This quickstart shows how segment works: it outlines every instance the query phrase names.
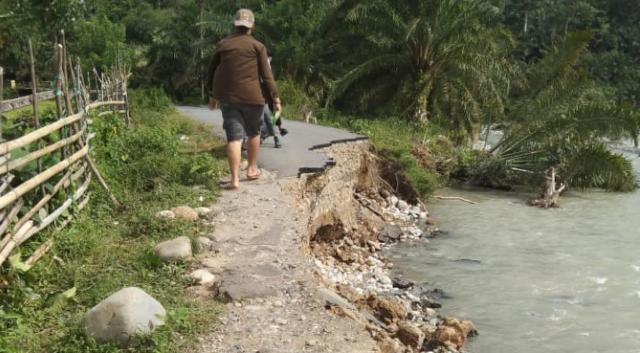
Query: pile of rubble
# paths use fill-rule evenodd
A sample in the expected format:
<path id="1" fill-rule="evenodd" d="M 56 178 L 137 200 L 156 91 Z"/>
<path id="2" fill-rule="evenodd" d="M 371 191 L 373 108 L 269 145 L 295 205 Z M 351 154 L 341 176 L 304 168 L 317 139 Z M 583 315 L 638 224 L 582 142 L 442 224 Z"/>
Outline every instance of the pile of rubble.
<path id="1" fill-rule="evenodd" d="M 385 190 L 355 193 L 354 198 L 360 207 L 358 225 L 350 228 L 337 224 L 330 229 L 319 231 L 312 237 L 310 246 L 319 276 L 327 285 L 349 301 L 355 308 L 341 308 L 340 313 L 356 318 L 365 323 L 369 331 L 378 342 L 382 352 L 390 353 L 409 352 L 460 352 L 467 337 L 478 334 L 470 321 L 441 317 L 436 310 L 442 306 L 436 301 L 443 297 L 443 291 L 419 285 L 405 279 L 389 275 L 393 265 L 386 259 L 381 250 L 402 242 L 425 242 L 441 233 L 429 217 L 429 212 L 423 204 L 412 205 Z"/>

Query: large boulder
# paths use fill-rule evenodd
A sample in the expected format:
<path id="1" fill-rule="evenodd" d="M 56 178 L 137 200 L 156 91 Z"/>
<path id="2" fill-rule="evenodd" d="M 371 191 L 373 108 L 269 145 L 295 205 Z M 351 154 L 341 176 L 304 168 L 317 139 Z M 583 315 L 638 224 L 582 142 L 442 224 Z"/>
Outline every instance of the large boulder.
<path id="1" fill-rule="evenodd" d="M 176 218 L 188 221 L 196 221 L 199 219 L 199 215 L 197 211 L 190 207 L 186 206 L 182 206 L 172 209 L 172 211 L 175 214 Z"/>
<path id="2" fill-rule="evenodd" d="M 186 236 L 182 236 L 177 238 L 170 240 L 157 244 L 154 248 L 155 253 L 161 259 L 165 261 L 177 261 L 189 259 L 192 257 L 192 247 L 190 238 Z"/>
<path id="3" fill-rule="evenodd" d="M 129 287 L 116 292 L 87 312 L 82 322 L 82 327 L 87 335 L 102 343 L 116 343 L 125 347 L 135 336 L 149 334 L 164 323 L 166 312 L 160 303 L 141 289 L 134 287 Z"/>

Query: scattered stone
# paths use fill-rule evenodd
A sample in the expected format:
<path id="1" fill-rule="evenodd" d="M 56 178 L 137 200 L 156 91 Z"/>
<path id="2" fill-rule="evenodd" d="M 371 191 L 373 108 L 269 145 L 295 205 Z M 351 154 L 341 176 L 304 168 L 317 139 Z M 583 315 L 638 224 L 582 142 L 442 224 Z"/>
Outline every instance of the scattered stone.
<path id="1" fill-rule="evenodd" d="M 401 277 L 395 277 L 391 280 L 393 281 L 393 287 L 400 289 L 409 289 L 414 286 L 415 283 L 409 280 L 405 279 Z"/>
<path id="2" fill-rule="evenodd" d="M 392 195 L 389 200 L 390 205 L 392 206 L 396 206 L 398 204 L 399 200 L 397 197 Z"/>
<path id="3" fill-rule="evenodd" d="M 154 248 L 155 253 L 161 259 L 165 261 L 177 261 L 189 259 L 192 257 L 192 250 L 191 241 L 187 236 L 182 236 L 171 240 L 170 240 L 157 244 Z"/>
<path id="4" fill-rule="evenodd" d="M 205 217 L 211 214 L 211 209 L 206 207 L 199 207 L 194 210 L 198 213 L 198 215 L 201 217 Z"/>
<path id="5" fill-rule="evenodd" d="M 160 303 L 141 289 L 134 287 L 128 287 L 113 294 L 87 312 L 82 322 L 82 327 L 87 335 L 99 342 L 105 343 L 112 342 L 124 346 L 128 345 L 135 336 L 149 334 L 164 323 L 166 312 Z"/>
<path id="6" fill-rule="evenodd" d="M 407 202 L 403 200 L 399 200 L 397 204 L 397 208 L 401 211 L 405 211 L 404 212 L 408 211 L 410 207 L 408 203 Z"/>
<path id="7" fill-rule="evenodd" d="M 284 326 L 288 324 L 288 321 L 284 319 L 280 318 L 275 318 L 274 321 L 275 324 L 282 326 Z"/>
<path id="8" fill-rule="evenodd" d="M 336 306 L 352 310 L 355 309 L 355 306 L 345 298 L 331 290 L 326 288 L 318 288 L 318 293 L 323 300 L 325 301 L 326 305 L 332 306 Z"/>
<path id="9" fill-rule="evenodd" d="M 374 315 L 387 324 L 403 320 L 406 318 L 407 314 L 406 308 L 401 300 L 393 296 L 386 296 L 370 295 L 367 299 L 368 306 L 374 310 Z"/>
<path id="10" fill-rule="evenodd" d="M 199 218 L 198 212 L 192 208 L 187 206 L 182 206 L 172 209 L 172 210 L 176 217 L 176 218 L 188 221 L 197 221 Z"/>
<path id="11" fill-rule="evenodd" d="M 210 239 L 206 237 L 200 236 L 197 240 L 198 248 L 201 251 L 205 251 L 210 250 L 214 247 L 214 242 Z"/>
<path id="12" fill-rule="evenodd" d="M 313 347 L 318 345 L 318 341 L 314 340 L 308 340 L 305 342 L 305 346 L 309 347 Z"/>
<path id="13" fill-rule="evenodd" d="M 405 321 L 398 324 L 398 330 L 396 335 L 400 341 L 406 345 L 415 349 L 420 349 L 422 346 L 425 338 L 425 334 L 419 328 L 414 325 L 410 323 Z"/>
<path id="14" fill-rule="evenodd" d="M 391 243 L 399 241 L 400 238 L 403 233 L 402 229 L 399 225 L 385 224 L 378 234 L 378 241 L 385 243 Z"/>
<path id="15" fill-rule="evenodd" d="M 399 340 L 386 337 L 383 341 L 379 343 L 379 348 L 381 353 L 403 353 L 405 352 L 405 348 Z"/>
<path id="16" fill-rule="evenodd" d="M 164 210 L 156 213 L 155 217 L 160 219 L 167 220 L 172 220 L 176 218 L 176 216 L 174 212 L 169 210 Z"/>
<path id="17" fill-rule="evenodd" d="M 454 347 L 460 350 L 463 346 L 467 337 L 471 337 L 477 335 L 478 333 L 471 321 L 465 320 L 459 320 L 455 318 L 446 318 L 442 324 L 436 329 L 434 336 L 435 341 L 445 347 Z"/>
<path id="18" fill-rule="evenodd" d="M 204 269 L 200 269 L 194 271 L 189 274 L 189 277 L 197 284 L 208 287 L 214 284 L 216 280 L 216 276 L 210 273 L 208 270 Z"/>

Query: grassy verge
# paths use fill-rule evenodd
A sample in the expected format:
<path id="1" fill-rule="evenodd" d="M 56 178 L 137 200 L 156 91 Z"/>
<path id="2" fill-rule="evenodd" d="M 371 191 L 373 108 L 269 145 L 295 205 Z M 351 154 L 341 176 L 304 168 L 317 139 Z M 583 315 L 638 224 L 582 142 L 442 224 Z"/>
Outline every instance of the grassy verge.
<path id="1" fill-rule="evenodd" d="M 396 117 L 357 117 L 345 115 L 319 107 L 312 98 L 306 95 L 303 90 L 290 80 L 279 80 L 278 85 L 284 102 L 283 111 L 284 119 L 303 120 L 302 111 L 310 109 L 314 111 L 320 124 L 346 129 L 369 137 L 375 151 L 382 157 L 386 159 L 388 167 L 393 173 L 404 179 L 403 183 L 409 184 L 410 194 L 405 196 L 427 199 L 436 189 L 441 187 L 452 179 L 465 177 L 469 165 L 473 159 L 474 155 L 469 149 L 456 147 L 446 135 L 445 130 L 432 123 L 425 127 Z"/>
<path id="2" fill-rule="evenodd" d="M 92 202 L 67 229 L 54 234 L 44 234 L 27 245 L 33 249 L 50 236 L 55 236 L 55 247 L 30 270 L 24 273 L 6 267 L 0 270 L 0 352 L 176 352 L 188 345 L 198 333 L 213 326 L 220 309 L 219 304 L 198 302 L 185 295 L 187 264 L 164 264 L 151 253 L 152 246 L 160 241 L 184 235 L 195 237 L 205 230 L 198 224 L 157 220 L 154 215 L 157 211 L 180 205 L 205 206 L 215 199 L 217 180 L 225 171 L 224 164 L 207 153 L 198 153 L 200 149 L 209 150 L 218 143 L 205 128 L 180 117 L 171 107 L 171 103 L 160 91 L 131 92 L 135 129 L 127 129 L 117 116 L 93 118 L 96 135 L 93 154 L 114 193 L 128 207 L 125 212 L 114 212 L 102 190 L 92 185 Z M 150 336 L 141 338 L 135 345 L 125 350 L 114 346 L 98 344 L 86 338 L 79 325 L 84 312 L 114 292 L 128 286 L 139 286 L 160 301 L 169 312 L 167 324 Z"/>

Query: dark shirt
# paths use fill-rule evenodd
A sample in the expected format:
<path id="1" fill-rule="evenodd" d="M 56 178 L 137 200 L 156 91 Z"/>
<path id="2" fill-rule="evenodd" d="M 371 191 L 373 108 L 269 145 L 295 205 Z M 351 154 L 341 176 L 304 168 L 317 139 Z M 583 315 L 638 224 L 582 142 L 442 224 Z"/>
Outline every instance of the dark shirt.
<path id="1" fill-rule="evenodd" d="M 270 68 L 266 47 L 250 35 L 235 33 L 219 42 L 209 65 L 206 86 L 211 96 L 224 103 L 239 104 L 262 105 L 278 98 L 277 87 Z"/>

